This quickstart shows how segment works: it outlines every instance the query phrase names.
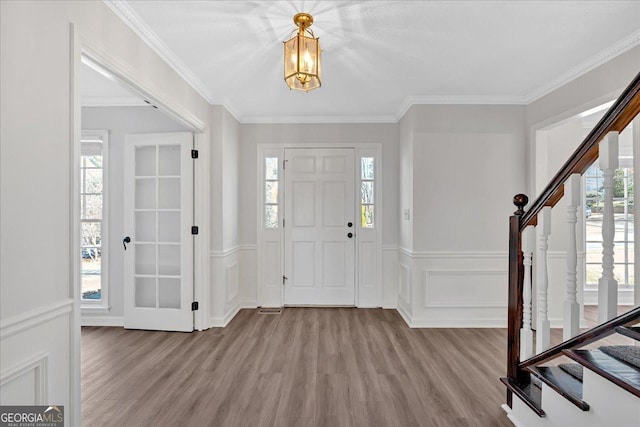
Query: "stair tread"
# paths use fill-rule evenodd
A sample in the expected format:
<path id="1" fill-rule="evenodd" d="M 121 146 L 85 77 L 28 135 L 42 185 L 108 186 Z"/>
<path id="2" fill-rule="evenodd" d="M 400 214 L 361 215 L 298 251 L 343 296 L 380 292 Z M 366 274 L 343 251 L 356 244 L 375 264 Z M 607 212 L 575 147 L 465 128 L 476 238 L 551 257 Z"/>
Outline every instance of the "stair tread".
<path id="1" fill-rule="evenodd" d="M 584 411 L 589 411 L 589 405 L 582 400 L 583 390 L 582 382 L 559 367 L 550 367 L 541 366 L 537 367 L 530 367 L 526 369 L 555 391 L 564 397 L 573 404 Z"/>
<path id="2" fill-rule="evenodd" d="M 636 396 L 640 397 L 640 369 L 610 356 L 598 349 L 594 349 L 588 350 L 585 349 L 581 350 L 563 350 L 564 354 L 587 368 L 593 371 Z"/>
<path id="3" fill-rule="evenodd" d="M 540 388 L 531 383 L 525 386 L 521 386 L 508 378 L 499 378 L 506 385 L 507 389 L 514 393 L 519 398 L 532 410 L 540 417 L 545 417 L 545 413 L 541 406 L 542 397 Z"/>
<path id="4" fill-rule="evenodd" d="M 577 363 L 565 363 L 567 364 L 562 364 L 558 365 L 558 367 L 576 379 L 581 382 L 583 381 L 583 366 Z"/>
<path id="5" fill-rule="evenodd" d="M 620 327 L 616 327 L 616 332 L 617 332 L 626 336 L 634 339 L 640 341 L 640 327 L 636 326 L 634 327 L 630 326 L 628 327 L 618 326 Z"/>
<path id="6" fill-rule="evenodd" d="M 626 346 L 619 345 L 614 346 L 604 346 L 600 347 L 600 350 L 609 355 L 617 359 L 632 365 L 637 368 L 640 368 L 640 347 L 632 346 L 624 345 Z"/>

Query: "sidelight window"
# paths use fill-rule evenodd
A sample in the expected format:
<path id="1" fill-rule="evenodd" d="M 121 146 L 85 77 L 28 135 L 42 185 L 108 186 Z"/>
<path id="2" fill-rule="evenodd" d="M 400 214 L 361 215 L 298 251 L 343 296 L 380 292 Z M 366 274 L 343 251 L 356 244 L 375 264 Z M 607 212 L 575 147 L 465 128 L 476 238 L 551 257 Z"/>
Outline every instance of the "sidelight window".
<path id="1" fill-rule="evenodd" d="M 360 182 L 361 202 L 361 228 L 374 228 L 375 205 L 375 163 L 373 157 L 361 157 L 361 178 Z"/>

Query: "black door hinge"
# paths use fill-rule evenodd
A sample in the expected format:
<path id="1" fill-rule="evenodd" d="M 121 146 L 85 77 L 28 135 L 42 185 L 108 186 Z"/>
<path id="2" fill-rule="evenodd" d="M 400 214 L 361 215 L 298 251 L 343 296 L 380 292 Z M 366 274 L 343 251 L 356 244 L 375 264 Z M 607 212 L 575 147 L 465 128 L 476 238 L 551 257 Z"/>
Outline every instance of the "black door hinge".
<path id="1" fill-rule="evenodd" d="M 199 233 L 199 227 L 197 226 L 192 226 L 191 229 L 191 234 L 194 235 L 198 235 Z"/>
<path id="2" fill-rule="evenodd" d="M 195 302 L 192 302 L 191 307 L 192 311 L 197 311 L 199 308 L 199 303 L 197 301 L 193 301 Z"/>
<path id="3" fill-rule="evenodd" d="M 192 159 L 197 159 L 199 154 L 198 150 L 191 150 L 191 155 Z"/>

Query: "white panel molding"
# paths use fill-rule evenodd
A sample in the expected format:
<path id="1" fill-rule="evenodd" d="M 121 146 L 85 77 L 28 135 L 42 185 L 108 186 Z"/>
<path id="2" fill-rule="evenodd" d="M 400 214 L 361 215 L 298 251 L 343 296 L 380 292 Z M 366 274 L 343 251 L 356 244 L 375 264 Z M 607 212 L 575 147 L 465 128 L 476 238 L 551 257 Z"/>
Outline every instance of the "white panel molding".
<path id="1" fill-rule="evenodd" d="M 430 300 L 431 293 L 429 290 L 429 286 L 435 276 L 494 276 L 499 277 L 498 282 L 507 283 L 508 274 L 508 270 L 461 270 L 449 269 L 447 270 L 423 270 L 422 284 L 423 288 L 423 299 L 422 303 L 423 307 L 428 309 L 437 308 L 441 309 L 454 308 L 507 308 L 507 302 L 501 303 L 481 303 L 473 304 L 453 301 L 445 304 L 441 303 L 437 303 Z"/>
<path id="2" fill-rule="evenodd" d="M 98 326 L 111 327 L 124 327 L 124 316 L 84 316 L 84 314 L 81 318 L 81 326 L 93 326 L 100 327 Z"/>
<path id="3" fill-rule="evenodd" d="M 631 49 L 640 45 L 640 30 L 638 30 L 587 60 L 569 70 L 550 82 L 527 94 L 524 98 L 525 103 L 528 104 L 533 102 L 592 70 Z"/>
<path id="4" fill-rule="evenodd" d="M 435 318 L 421 318 L 417 316 L 413 316 L 411 325 L 407 322 L 411 328 L 506 328 L 507 324 L 506 314 L 502 317 L 498 317 L 498 313 L 494 313 L 495 317 L 479 318 L 468 319 L 470 318 L 448 317 L 442 316 Z M 499 309 L 504 312 L 504 307 Z"/>
<path id="5" fill-rule="evenodd" d="M 237 296 L 239 292 L 239 265 L 237 261 L 226 266 L 225 275 L 226 300 L 227 304 L 232 302 Z"/>
<path id="6" fill-rule="evenodd" d="M 400 248 L 396 245 L 382 245 L 382 250 L 383 252 L 394 251 L 398 251 L 398 248 Z"/>
<path id="7" fill-rule="evenodd" d="M 44 306 L 4 319 L 0 320 L 0 340 L 3 340 L 11 336 L 40 325 L 62 316 L 69 315 L 72 311 L 74 303 L 73 299 L 65 299 L 60 301 Z"/>
<path id="8" fill-rule="evenodd" d="M 209 254 L 211 258 L 224 258 L 232 255 L 237 253 L 242 250 L 242 246 L 238 245 L 231 248 L 225 250 L 219 251 L 210 251 Z"/>
<path id="9" fill-rule="evenodd" d="M 35 380 L 34 387 L 34 401 L 38 405 L 44 405 L 49 403 L 49 381 L 50 373 L 49 369 L 50 361 L 50 353 L 46 353 L 37 355 L 14 367 L 0 373 L 0 388 L 4 388 L 13 381 L 18 379 L 23 376 L 33 372 Z"/>

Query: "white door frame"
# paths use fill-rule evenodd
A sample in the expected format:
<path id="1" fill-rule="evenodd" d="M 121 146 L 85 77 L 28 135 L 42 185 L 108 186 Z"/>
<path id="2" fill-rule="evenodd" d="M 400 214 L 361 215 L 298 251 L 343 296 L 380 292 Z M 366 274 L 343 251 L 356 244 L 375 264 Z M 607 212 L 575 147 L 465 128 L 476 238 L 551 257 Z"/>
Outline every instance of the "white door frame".
<path id="1" fill-rule="evenodd" d="M 81 130 L 80 69 L 83 58 L 125 84 L 130 90 L 151 103 L 194 133 L 194 148 L 198 150 L 200 160 L 194 167 L 194 221 L 201 229 L 201 238 L 195 240 L 193 256 L 194 260 L 194 299 L 199 302 L 199 309 L 194 316 L 194 329 L 199 330 L 208 329 L 209 287 L 203 285 L 209 282 L 209 240 L 208 235 L 210 218 L 209 187 L 209 148 L 210 132 L 206 124 L 174 100 L 155 94 L 156 90 L 133 76 L 130 68 L 122 64 L 113 56 L 96 45 L 91 38 L 80 33 L 75 23 L 70 23 L 70 61 L 69 72 L 70 92 L 70 119 L 69 123 L 70 149 L 70 213 L 69 247 L 70 255 L 70 285 L 69 294 L 73 301 L 73 315 L 70 324 L 70 391 L 69 402 L 73 403 L 69 415 L 70 425 L 81 425 L 81 292 L 80 234 L 80 218 L 74 212 L 80 212 L 79 187 L 80 144 Z"/>
<path id="2" fill-rule="evenodd" d="M 370 276 L 368 284 L 361 272 L 363 267 L 361 246 L 363 242 L 359 238 L 361 224 L 357 221 L 356 235 L 355 276 L 355 307 L 382 307 L 382 246 L 383 202 L 382 143 L 332 143 L 322 144 L 282 143 L 280 144 L 257 144 L 256 200 L 257 204 L 257 242 L 256 249 L 257 271 L 257 306 L 282 307 L 284 300 L 284 290 L 281 285 L 284 268 L 284 231 L 282 227 L 282 221 L 284 209 L 284 177 L 282 173 L 282 164 L 285 149 L 292 148 L 326 149 L 337 148 L 351 148 L 355 149 L 356 173 L 355 185 L 356 207 L 359 206 L 360 184 L 360 173 L 359 158 L 364 157 L 374 157 L 376 163 L 375 196 L 375 215 L 376 227 L 371 231 L 372 239 L 366 243 L 374 245 L 375 273 Z M 279 187 L 279 200 L 278 231 L 266 230 L 264 226 L 264 158 L 277 155 L 279 163 L 278 183 Z M 273 256 L 272 248 L 278 248 L 278 256 L 279 264 L 276 269 L 268 266 L 267 256 Z M 274 288 L 276 283 L 280 284 L 279 292 Z"/>

